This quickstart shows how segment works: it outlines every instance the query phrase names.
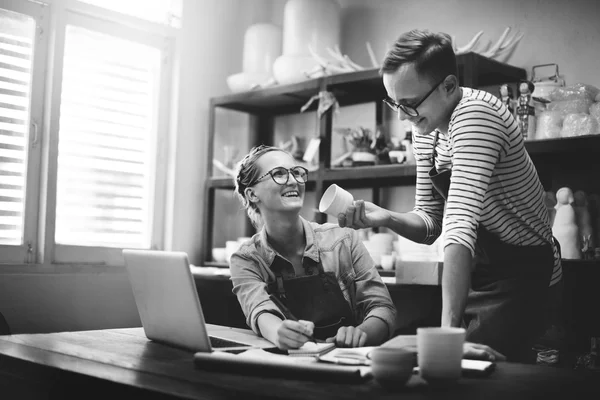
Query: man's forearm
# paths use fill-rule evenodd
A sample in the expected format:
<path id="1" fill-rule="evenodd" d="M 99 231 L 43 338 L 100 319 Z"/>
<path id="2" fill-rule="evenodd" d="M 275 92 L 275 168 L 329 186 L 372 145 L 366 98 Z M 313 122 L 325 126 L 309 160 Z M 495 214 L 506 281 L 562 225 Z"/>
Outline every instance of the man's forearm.
<path id="1" fill-rule="evenodd" d="M 472 258 L 469 249 L 462 245 L 458 244 L 449 244 L 444 251 L 444 261 L 442 277 L 442 316 L 441 325 L 447 327 L 457 327 L 461 326 L 471 281 L 471 272 Z"/>
<path id="2" fill-rule="evenodd" d="M 389 228 L 401 236 L 418 243 L 422 243 L 427 235 L 427 227 L 424 220 L 418 215 L 414 213 L 398 213 L 389 211 L 390 217 L 384 226 Z"/>

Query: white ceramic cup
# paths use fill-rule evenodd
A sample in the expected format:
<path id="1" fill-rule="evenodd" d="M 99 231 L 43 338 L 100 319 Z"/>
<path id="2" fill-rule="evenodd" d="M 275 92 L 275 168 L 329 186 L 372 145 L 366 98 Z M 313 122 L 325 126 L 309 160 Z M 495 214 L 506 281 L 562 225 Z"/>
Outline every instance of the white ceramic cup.
<path id="1" fill-rule="evenodd" d="M 236 240 L 237 241 L 233 241 L 229 240 L 231 241 L 226 241 L 226 261 L 229 263 L 231 256 L 239 249 L 240 245 L 240 243 Z"/>
<path id="2" fill-rule="evenodd" d="M 393 270 L 394 268 L 394 256 L 390 254 L 383 254 L 385 255 L 381 255 L 381 265 L 382 269 L 387 270 Z"/>
<path id="3" fill-rule="evenodd" d="M 462 373 L 461 362 L 463 355 L 463 347 L 466 333 L 464 328 L 442 327 L 417 328 L 417 355 L 420 373 L 421 377 L 430 383 L 450 383 L 459 379 Z"/>
<path id="4" fill-rule="evenodd" d="M 319 204 L 319 211 L 327 214 L 337 219 L 338 214 L 345 212 L 348 206 L 352 204 L 354 200 L 352 194 L 335 184 L 331 184 L 325 192 L 322 197 Z"/>

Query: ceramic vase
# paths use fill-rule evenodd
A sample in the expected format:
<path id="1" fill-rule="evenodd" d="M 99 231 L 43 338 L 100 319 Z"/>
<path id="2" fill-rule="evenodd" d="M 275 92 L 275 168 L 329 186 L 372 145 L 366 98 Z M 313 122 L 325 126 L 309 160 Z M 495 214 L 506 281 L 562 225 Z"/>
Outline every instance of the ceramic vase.
<path id="1" fill-rule="evenodd" d="M 569 188 L 563 187 L 557 191 L 556 198 L 557 198 L 556 213 L 552 230 L 553 235 L 560 243 L 562 258 L 567 259 L 582 259 L 581 246 L 581 242 L 579 233 L 579 229 L 576 223 L 576 215 L 572 204 L 574 200 L 573 191 Z"/>

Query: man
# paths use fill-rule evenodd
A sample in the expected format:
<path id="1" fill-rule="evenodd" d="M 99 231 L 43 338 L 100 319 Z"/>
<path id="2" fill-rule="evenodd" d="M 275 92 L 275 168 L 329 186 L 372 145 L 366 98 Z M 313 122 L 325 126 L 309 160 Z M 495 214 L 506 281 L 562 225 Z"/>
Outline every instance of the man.
<path id="1" fill-rule="evenodd" d="M 544 191 L 534 166 L 525 149 L 523 139 L 513 115 L 499 99 L 486 92 L 459 86 L 456 59 L 449 35 L 414 30 L 402 35 L 387 54 L 380 71 L 388 97 L 383 101 L 397 112 L 400 119 L 409 121 L 413 126 L 413 149 L 417 164 L 416 197 L 414 210 L 408 213 L 396 213 L 361 200 L 354 202 L 338 219 L 339 225 L 356 228 L 386 227 L 415 242 L 430 244 L 436 240 L 444 227 L 444 259 L 442 279 L 442 326 L 464 326 L 467 330 L 467 341 L 486 345 L 507 356 L 511 361 L 532 361 L 531 345 L 543 331 L 549 284 L 560 281 L 562 274 L 559 254 L 553 240 L 544 200 Z"/>

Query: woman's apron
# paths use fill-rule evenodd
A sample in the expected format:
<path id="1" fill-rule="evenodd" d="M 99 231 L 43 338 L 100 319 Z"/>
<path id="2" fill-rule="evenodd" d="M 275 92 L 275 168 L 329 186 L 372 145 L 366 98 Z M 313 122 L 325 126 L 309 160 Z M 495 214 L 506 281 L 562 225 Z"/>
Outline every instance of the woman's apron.
<path id="1" fill-rule="evenodd" d="M 463 324 L 467 331 L 466 341 L 485 344 L 505 355 L 510 361 L 529 362 L 534 360 L 531 348 L 534 342 L 543 332 L 545 326 L 549 287 L 554 261 L 553 249 L 550 243 L 537 246 L 517 246 L 504 243 L 480 224 L 478 229 L 476 246 L 486 262 L 477 263 L 471 275 L 471 285 L 463 318 Z M 432 184 L 438 194 L 447 200 L 450 184 L 451 170 L 437 171 L 435 166 L 436 148 L 439 132 L 436 130 L 433 149 L 433 166 L 429 173 Z"/>
<path id="2" fill-rule="evenodd" d="M 314 333 L 314 338 L 324 340 L 330 337 L 335 337 L 339 328 L 343 326 L 354 326 L 355 322 L 351 308 L 345 299 L 334 274 L 325 272 L 320 260 L 317 264 L 318 273 L 310 275 L 284 279 L 280 268 L 275 269 L 276 280 L 268 286 L 268 292 L 275 295 L 288 307 L 295 317 L 302 320 L 311 321 L 315 324 Z"/>

